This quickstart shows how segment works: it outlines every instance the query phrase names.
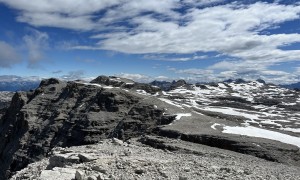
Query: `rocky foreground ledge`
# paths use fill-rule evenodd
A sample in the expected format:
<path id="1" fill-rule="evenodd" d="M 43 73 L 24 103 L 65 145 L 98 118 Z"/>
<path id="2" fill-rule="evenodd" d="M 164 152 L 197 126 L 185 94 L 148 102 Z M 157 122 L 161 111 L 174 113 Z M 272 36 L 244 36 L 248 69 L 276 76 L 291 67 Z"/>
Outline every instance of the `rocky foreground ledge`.
<path id="1" fill-rule="evenodd" d="M 139 140 L 135 139 L 125 142 L 117 139 L 105 140 L 97 144 L 67 148 L 57 148 L 53 149 L 50 157 L 35 163 L 31 164 L 11 178 L 12 180 L 27 179 L 54 180 L 86 180 L 141 179 L 177 179 L 181 180 L 194 179 L 232 179 L 230 180 L 251 179 L 262 180 L 269 179 L 294 180 L 299 179 L 300 175 L 299 168 L 284 165 L 270 162 L 250 156 L 197 144 L 157 137 L 153 137 L 149 136 Z M 157 149 L 147 146 L 139 142 L 148 141 L 155 142 L 156 147 L 164 147 L 166 150 Z"/>

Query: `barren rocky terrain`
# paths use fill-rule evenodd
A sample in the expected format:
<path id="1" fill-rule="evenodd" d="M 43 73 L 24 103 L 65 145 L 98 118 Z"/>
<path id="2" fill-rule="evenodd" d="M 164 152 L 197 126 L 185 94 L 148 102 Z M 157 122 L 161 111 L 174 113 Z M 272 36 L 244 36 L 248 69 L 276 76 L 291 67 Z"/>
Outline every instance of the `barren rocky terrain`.
<path id="1" fill-rule="evenodd" d="M 196 145 L 192 143 L 183 142 L 179 140 L 172 140 L 163 138 L 145 137 L 148 141 L 155 141 L 159 145 L 165 145 L 167 148 L 163 150 L 146 146 L 133 139 L 127 142 L 114 139 L 110 140 L 105 140 L 97 144 L 67 148 L 56 148 L 51 151 L 51 157 L 30 165 L 25 169 L 19 172 L 11 178 L 12 180 L 27 179 L 54 180 L 60 179 L 65 180 L 75 179 L 80 180 L 86 179 L 90 180 L 119 179 L 177 179 L 181 180 L 192 179 L 212 179 L 230 179 L 234 180 L 247 179 L 257 179 L 262 180 L 269 179 L 292 180 L 299 179 L 300 175 L 299 168 L 266 161 L 246 155 L 241 154 L 201 145 Z"/>
<path id="2" fill-rule="evenodd" d="M 212 179 L 299 179 L 300 158 L 299 117 L 300 98 L 299 92 L 278 87 L 261 81 L 247 82 L 234 81 L 210 84 L 188 84 L 182 80 L 171 83 L 162 83 L 148 84 L 138 83 L 124 78 L 100 76 L 89 83 L 81 81 L 74 81 L 66 82 L 55 79 L 43 80 L 36 90 L 28 92 L 19 92 L 14 94 L 10 106 L 6 108 L 0 121 L 0 179 L 46 179 L 58 177 L 68 179 Z"/>

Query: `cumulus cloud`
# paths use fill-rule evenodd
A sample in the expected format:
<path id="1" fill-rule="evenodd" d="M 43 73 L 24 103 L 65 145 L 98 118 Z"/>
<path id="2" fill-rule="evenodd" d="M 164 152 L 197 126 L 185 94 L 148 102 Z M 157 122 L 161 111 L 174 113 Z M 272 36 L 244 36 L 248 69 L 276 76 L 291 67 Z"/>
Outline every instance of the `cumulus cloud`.
<path id="1" fill-rule="evenodd" d="M 184 61 L 197 60 L 201 60 L 206 59 L 209 57 L 205 55 L 198 56 L 200 55 L 186 56 L 178 57 L 163 55 L 158 55 L 148 54 L 143 56 L 144 59 L 154 60 L 167 61 Z"/>
<path id="2" fill-rule="evenodd" d="M 282 71 L 273 71 L 269 69 L 273 64 L 300 60 L 300 50 L 283 50 L 282 47 L 300 42 L 300 33 L 266 33 L 271 29 L 279 28 L 283 23 L 300 19 L 300 4 L 284 1 L 276 1 L 272 3 L 257 1 L 192 0 L 105 0 L 101 1 L 93 0 L 67 0 L 63 1 L 53 0 L 28 1 L 24 0 L 0 0 L 3 3 L 19 11 L 17 20 L 38 27 L 53 27 L 69 29 L 79 31 L 88 31 L 94 33 L 90 37 L 95 44 L 77 44 L 71 48 L 68 44 L 68 49 L 106 50 L 132 54 L 142 54 L 145 59 L 151 59 L 175 61 L 185 61 L 202 59 L 206 58 L 200 53 L 216 53 L 232 58 L 236 60 L 226 60 L 213 65 L 205 70 L 209 72 L 214 71 L 214 78 L 219 78 L 233 76 L 254 77 L 258 76 L 280 80 L 279 76 L 293 79 L 292 73 L 286 74 Z M 35 51 L 34 45 L 31 49 L 31 60 L 34 64 L 42 55 Z M 200 76 L 199 72 L 195 69 L 183 70 L 179 73 Z M 147 77 L 137 77 L 137 79 L 147 79 Z M 168 56 L 168 54 L 175 54 L 180 56 Z M 32 44 L 29 37 L 28 44 Z M 201 54 L 196 56 L 193 54 Z"/>
<path id="3" fill-rule="evenodd" d="M 150 76 L 141 74 L 125 73 L 120 73 L 122 74 L 117 74 L 116 76 L 125 78 L 133 80 L 136 82 L 142 82 L 147 83 L 151 82 L 155 80 L 164 81 L 170 81 L 174 79 L 168 78 L 170 77 L 159 75 L 161 76 Z"/>
<path id="4" fill-rule="evenodd" d="M 122 73 L 117 75 L 115 75 L 123 78 L 125 78 L 130 79 L 135 81 L 138 82 L 150 82 L 152 78 L 149 76 L 141 74 L 136 74 L 126 73 Z"/>
<path id="5" fill-rule="evenodd" d="M 48 41 L 49 37 L 47 33 L 41 32 L 34 29 L 28 29 L 28 34 L 23 37 L 24 42 L 27 50 L 28 50 L 28 58 L 29 62 L 28 67 L 33 68 L 38 66 L 39 61 L 43 59 L 44 57 L 43 51 L 48 48 Z"/>
<path id="6" fill-rule="evenodd" d="M 7 43 L 3 41 L 0 41 L 0 50 L 1 48 L 0 55 L 0 68 L 2 67 L 7 68 L 12 66 L 13 65 L 21 62 L 21 59 L 17 51 L 14 47 Z"/>
<path id="7" fill-rule="evenodd" d="M 36 26 L 46 26 L 87 31 L 106 31 L 94 35 L 90 38 L 99 39 L 98 43 L 93 46 L 80 45 L 73 47 L 76 49 L 97 49 L 108 50 L 126 53 L 139 54 L 150 54 L 173 53 L 186 54 L 198 52 L 219 52 L 230 56 L 248 60 L 285 61 L 295 60 L 295 56 L 299 57 L 300 51 L 283 51 L 279 47 L 291 44 L 296 42 L 300 42 L 300 35 L 296 33 L 294 34 L 279 34 L 265 35 L 261 34 L 262 31 L 279 26 L 281 23 L 292 20 L 299 19 L 300 6 L 296 4 L 284 5 L 285 4 L 259 2 L 243 5 L 245 4 L 235 2 L 227 4 L 221 0 L 142 0 L 106 0 L 102 1 L 90 0 L 79 0 L 75 2 L 71 0 L 62 1 L 56 0 L 51 1 L 45 0 L 31 2 L 20 0 L 11 1 L 7 0 L 0 0 L 0 2 L 4 3 L 11 7 L 17 9 L 21 12 L 17 18 L 18 21 L 27 23 Z M 193 60 L 193 58 L 179 58 L 173 60 Z M 196 7 L 201 4 L 204 7 Z M 204 6 L 211 4 L 215 6 Z"/>
<path id="8" fill-rule="evenodd" d="M 61 78 L 65 80 L 69 80 L 67 81 L 72 80 L 82 79 L 85 74 L 86 73 L 82 70 L 75 70 L 77 71 L 72 71 L 68 72 L 68 74 L 63 75 L 59 78 Z"/>

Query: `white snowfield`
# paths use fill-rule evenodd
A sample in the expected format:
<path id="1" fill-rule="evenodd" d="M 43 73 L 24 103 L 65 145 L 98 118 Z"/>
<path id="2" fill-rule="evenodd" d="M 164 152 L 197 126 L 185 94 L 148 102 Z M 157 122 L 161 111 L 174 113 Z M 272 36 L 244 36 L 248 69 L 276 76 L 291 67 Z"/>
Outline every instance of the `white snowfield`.
<path id="1" fill-rule="evenodd" d="M 244 127 L 237 127 L 223 126 L 223 133 L 236 134 L 249 136 L 253 137 L 257 137 L 269 139 L 279 141 L 285 143 L 294 145 L 299 147 L 300 149 L 300 138 L 298 137 L 288 135 L 277 132 L 259 128 L 254 127 L 250 126 Z"/>
<path id="2" fill-rule="evenodd" d="M 268 105 L 269 100 L 274 100 L 276 103 L 276 98 L 282 99 L 280 103 L 281 106 L 299 106 L 300 93 L 287 89 L 272 85 L 267 85 L 255 81 L 251 82 L 238 84 L 236 83 L 222 83 L 198 86 L 194 85 L 189 88 L 181 87 L 168 92 L 163 92 L 161 100 L 171 105 L 182 108 L 192 108 L 204 111 L 221 113 L 221 114 L 237 116 L 245 118 L 244 122 L 240 122 L 241 126 L 232 127 L 219 124 L 212 124 L 211 129 L 218 130 L 220 126 L 224 129 L 223 133 L 237 134 L 255 137 L 258 137 L 275 140 L 285 143 L 292 144 L 300 147 L 300 139 L 297 135 L 293 136 L 284 133 L 287 132 L 300 133 L 300 115 L 299 111 L 290 111 L 275 105 Z M 228 107 L 220 105 L 214 107 L 213 103 L 221 103 L 227 104 L 223 102 L 237 102 L 235 107 Z M 232 97 L 234 100 L 219 100 L 218 97 Z M 167 98 L 177 95 L 182 95 L 185 99 Z M 261 104 L 257 103 L 257 98 L 259 98 L 266 101 L 266 104 Z M 239 104 L 246 104 L 251 108 L 239 108 Z M 251 124 L 257 124 L 260 128 L 253 127 Z M 278 132 L 272 131 L 272 129 L 280 130 Z"/>

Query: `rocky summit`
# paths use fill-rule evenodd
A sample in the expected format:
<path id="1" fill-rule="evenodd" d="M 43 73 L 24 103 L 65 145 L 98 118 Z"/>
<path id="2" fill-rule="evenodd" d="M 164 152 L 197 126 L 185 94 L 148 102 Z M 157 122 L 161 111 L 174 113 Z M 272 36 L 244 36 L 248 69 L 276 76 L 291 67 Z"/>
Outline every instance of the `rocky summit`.
<path id="1" fill-rule="evenodd" d="M 182 80 L 171 82 L 138 83 L 128 79 L 111 76 L 100 76 L 90 82 L 78 81 L 67 82 L 54 79 L 43 80 L 37 89 L 27 92 L 18 92 L 13 95 L 10 105 L 1 107 L 0 134 L 0 179 L 136 179 L 294 179 L 299 179 L 300 175 L 300 115 L 300 92 L 283 88 L 260 81 L 231 81 L 219 83 L 201 84 L 189 84 Z"/>

